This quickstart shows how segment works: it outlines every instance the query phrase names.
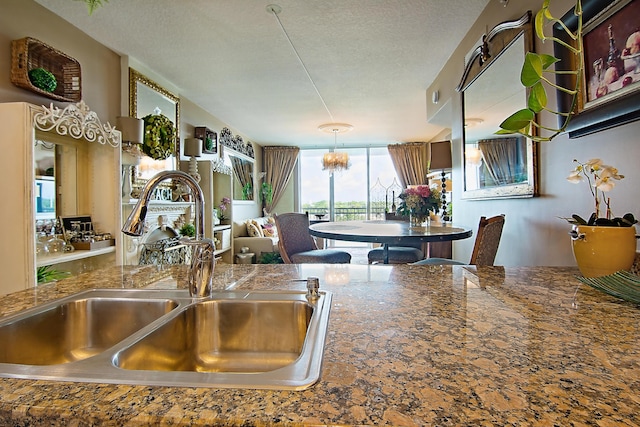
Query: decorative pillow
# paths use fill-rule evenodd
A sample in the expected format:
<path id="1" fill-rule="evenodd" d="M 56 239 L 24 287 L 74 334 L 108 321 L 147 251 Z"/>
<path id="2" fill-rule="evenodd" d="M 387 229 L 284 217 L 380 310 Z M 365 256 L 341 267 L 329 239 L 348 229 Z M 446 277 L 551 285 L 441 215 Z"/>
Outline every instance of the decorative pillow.
<path id="1" fill-rule="evenodd" d="M 267 237 L 276 237 L 278 236 L 277 232 L 277 228 L 273 224 L 267 223 L 262 226 L 262 231 L 264 236 Z"/>
<path id="2" fill-rule="evenodd" d="M 248 236 L 253 237 L 264 237 L 261 227 L 254 221 L 250 220 L 246 222 L 246 224 Z"/>

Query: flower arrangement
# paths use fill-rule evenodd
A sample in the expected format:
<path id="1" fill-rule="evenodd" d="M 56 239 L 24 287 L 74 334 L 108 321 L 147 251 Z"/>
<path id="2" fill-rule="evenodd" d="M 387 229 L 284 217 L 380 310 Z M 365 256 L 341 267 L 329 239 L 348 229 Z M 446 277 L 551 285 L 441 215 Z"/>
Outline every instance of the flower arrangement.
<path id="1" fill-rule="evenodd" d="M 431 212 L 437 213 L 441 203 L 439 190 L 433 189 L 426 185 L 419 185 L 405 189 L 399 196 L 401 201 L 396 211 L 401 215 L 406 216 L 410 216 L 418 218 L 418 222 L 424 222 L 429 216 Z"/>
<path id="2" fill-rule="evenodd" d="M 573 214 L 571 218 L 565 218 L 569 223 L 578 225 L 601 226 L 613 226 L 630 227 L 638 222 L 630 212 L 621 217 L 613 217 L 610 200 L 606 193 L 615 187 L 616 181 L 622 180 L 625 176 L 618 173 L 618 169 L 612 166 L 604 165 L 601 159 L 592 159 L 584 163 L 574 160 L 577 165 L 567 178 L 568 181 L 576 184 L 585 181 L 587 182 L 595 203 L 595 210 L 587 221 L 578 215 Z M 601 202 L 606 206 L 605 217 L 600 217 L 600 212 Z"/>
<path id="3" fill-rule="evenodd" d="M 175 127 L 169 118 L 161 114 L 150 114 L 143 117 L 144 125 L 144 135 L 142 147 L 143 152 L 148 156 L 156 160 L 163 160 L 173 155 L 175 150 L 176 134 Z"/>
<path id="4" fill-rule="evenodd" d="M 227 219 L 226 215 L 225 217 L 225 212 L 230 204 L 232 200 L 228 197 L 222 197 L 221 202 L 218 206 L 218 218 L 222 221 Z"/>

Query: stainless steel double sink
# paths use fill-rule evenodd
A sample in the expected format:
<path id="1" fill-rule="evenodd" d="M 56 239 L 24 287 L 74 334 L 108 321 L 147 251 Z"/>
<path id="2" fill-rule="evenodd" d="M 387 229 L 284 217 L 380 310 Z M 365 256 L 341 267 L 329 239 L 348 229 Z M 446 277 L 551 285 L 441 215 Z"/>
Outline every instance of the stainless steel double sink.
<path id="1" fill-rule="evenodd" d="M 218 291 L 212 298 L 192 299 L 186 290 L 148 290 L 96 289 L 82 292 L 0 319 L 0 377 L 144 385 L 284 389 L 305 389 L 319 379 L 332 296 L 330 292 L 320 292 L 318 297 L 310 298 L 303 292 L 289 291 Z"/>

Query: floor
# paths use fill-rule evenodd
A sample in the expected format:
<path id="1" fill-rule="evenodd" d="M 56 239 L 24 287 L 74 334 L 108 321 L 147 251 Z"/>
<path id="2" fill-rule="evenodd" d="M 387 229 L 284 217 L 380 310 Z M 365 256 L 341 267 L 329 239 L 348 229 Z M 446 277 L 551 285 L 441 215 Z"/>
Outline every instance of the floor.
<path id="1" fill-rule="evenodd" d="M 370 248 L 364 247 L 340 247 L 339 250 L 344 250 L 348 252 L 352 255 L 351 264 L 368 264 L 367 254 Z"/>

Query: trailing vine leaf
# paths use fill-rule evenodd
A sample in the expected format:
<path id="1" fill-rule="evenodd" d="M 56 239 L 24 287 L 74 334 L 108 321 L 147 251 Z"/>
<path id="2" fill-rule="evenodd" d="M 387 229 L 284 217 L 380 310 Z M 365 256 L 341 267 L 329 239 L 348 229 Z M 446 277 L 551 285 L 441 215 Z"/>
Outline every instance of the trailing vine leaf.
<path id="1" fill-rule="evenodd" d="M 551 67 L 560 60 L 552 55 L 527 52 L 521 72 L 521 81 L 524 86 L 530 89 L 526 108 L 511 115 L 500 124 L 500 130 L 495 133 L 500 135 L 511 134 L 520 134 L 535 141 L 549 141 L 564 131 L 568 125 L 576 107 L 583 67 L 582 63 L 579 59 L 582 51 L 582 11 L 581 0 L 577 0 L 574 9 L 574 14 L 579 21 L 575 33 L 569 30 L 561 19 L 555 18 L 549 10 L 551 0 L 544 0 L 541 8 L 536 15 L 534 23 L 536 35 L 541 41 L 550 40 L 561 45 L 578 57 L 576 69 L 565 73 L 575 74 L 575 86 L 569 88 L 556 85 L 545 75 L 553 75 L 558 73 Z M 548 110 L 547 106 L 548 100 L 547 87 L 566 92 L 573 97 L 570 110 L 564 112 Z M 536 121 L 536 113 L 546 111 L 566 118 L 560 128 L 553 128 L 545 127 Z M 552 24 L 559 24 L 572 40 L 576 40 L 576 47 L 556 38 L 547 36 L 544 31 L 548 23 Z M 550 136 L 539 136 L 538 128 L 551 132 Z"/>
<path id="2" fill-rule="evenodd" d="M 89 15 L 93 15 L 92 14 L 98 7 L 102 6 L 103 1 L 106 3 L 110 0 L 75 0 L 78 1 L 83 1 L 87 6 Z"/>

